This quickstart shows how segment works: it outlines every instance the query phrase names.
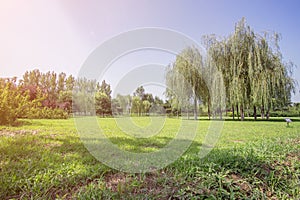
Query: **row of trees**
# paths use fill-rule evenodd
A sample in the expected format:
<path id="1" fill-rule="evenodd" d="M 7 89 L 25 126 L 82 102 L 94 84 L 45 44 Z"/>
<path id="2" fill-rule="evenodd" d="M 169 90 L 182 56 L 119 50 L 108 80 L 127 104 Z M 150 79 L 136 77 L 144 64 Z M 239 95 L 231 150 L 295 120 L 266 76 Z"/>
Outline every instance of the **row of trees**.
<path id="1" fill-rule="evenodd" d="M 56 107 L 44 106 L 48 104 L 49 100 L 47 94 L 44 94 L 40 88 L 35 88 L 24 84 L 23 80 L 18 83 L 16 78 L 1 78 L 0 81 L 0 124 L 13 124 L 17 118 L 68 118 L 68 113 L 62 109 Z"/>
<path id="2" fill-rule="evenodd" d="M 146 92 L 142 86 L 137 88 L 133 95 L 118 95 L 113 99 L 110 85 L 103 80 L 100 85 L 96 80 L 89 80 L 85 78 L 75 78 L 64 73 L 47 72 L 43 73 L 38 70 L 26 72 L 18 82 L 16 78 L 0 79 L 0 124 L 12 123 L 18 118 L 66 118 L 71 113 L 82 115 L 90 115 L 94 113 L 104 116 L 115 114 L 126 114 L 147 115 L 151 112 L 160 114 L 167 113 L 180 114 L 184 112 L 189 113 L 192 104 L 194 112 L 194 118 L 197 119 L 199 102 L 206 110 L 209 118 L 218 116 L 222 119 L 222 113 L 230 111 L 233 117 L 237 116 L 244 120 L 245 110 L 249 115 L 250 111 L 256 120 L 258 113 L 268 118 L 271 110 L 277 110 L 290 104 L 291 94 L 295 89 L 295 82 L 292 78 L 293 63 L 284 63 L 279 47 L 279 35 L 266 33 L 260 34 L 254 32 L 243 19 L 235 25 L 234 33 L 224 38 L 220 38 L 213 35 L 203 37 L 203 43 L 206 48 L 207 53 L 206 57 L 195 47 L 189 47 L 185 49 L 177 56 L 175 61 L 168 66 L 166 72 L 166 83 L 168 87 L 165 93 L 169 100 L 164 102 L 158 97 Z"/>
<path id="3" fill-rule="evenodd" d="M 138 87 L 131 97 L 131 95 L 125 95 L 117 94 L 116 98 L 112 98 L 111 94 L 112 94 L 111 86 L 104 81 L 100 84 L 95 81 L 91 81 L 84 78 L 76 81 L 75 86 L 73 92 L 73 110 L 74 114 L 85 115 L 90 115 L 94 113 L 100 116 L 123 115 L 136 114 L 137 116 L 146 115 L 150 115 L 150 108 L 152 113 L 160 114 L 164 113 L 164 102 L 157 96 L 153 97 L 152 93 L 146 93 L 143 86 Z"/>
<path id="4" fill-rule="evenodd" d="M 15 122 L 17 118 L 67 118 L 72 112 L 76 115 L 90 115 L 94 113 L 98 115 L 105 116 L 115 114 L 126 114 L 135 113 L 139 116 L 149 114 L 151 107 L 151 112 L 164 113 L 163 102 L 160 98 L 156 97 L 149 93 L 146 93 L 142 86 L 137 88 L 133 95 L 122 95 L 118 94 L 116 98 L 112 99 L 111 95 L 112 91 L 110 85 L 103 80 L 101 84 L 94 80 L 89 80 L 85 78 L 79 78 L 75 79 L 72 75 L 68 76 L 64 73 L 59 73 L 51 72 L 43 73 L 36 69 L 32 71 L 27 71 L 19 81 L 17 78 L 0 78 L 0 124 L 11 124 Z"/>
<path id="5" fill-rule="evenodd" d="M 150 93 L 146 93 L 144 87 L 140 85 L 132 95 L 125 95 L 117 94 L 116 98 L 111 98 L 110 93 L 111 95 L 111 89 L 108 96 L 108 93 L 96 92 L 96 110 L 97 114 L 104 116 L 105 115 L 127 115 L 134 114 L 138 116 L 147 115 L 151 113 L 161 114 L 165 113 L 165 109 L 166 105 L 159 97 L 155 96 L 155 97 Z"/>
<path id="6" fill-rule="evenodd" d="M 166 80 L 168 88 L 166 92 L 172 103 L 172 107 L 183 108 L 189 104 L 192 98 L 194 106 L 194 115 L 197 119 L 197 106 L 199 101 L 208 107 L 208 116 L 219 114 L 222 118 L 222 112 L 230 110 L 233 114 L 233 119 L 236 113 L 243 121 L 245 114 L 245 110 L 252 110 L 254 118 L 257 119 L 257 110 L 259 109 L 261 116 L 269 118 L 270 110 L 290 104 L 291 92 L 295 92 L 295 82 L 292 78 L 293 63 L 284 63 L 282 57 L 279 47 L 279 36 L 277 33 L 271 34 L 267 33 L 261 34 L 256 33 L 245 23 L 245 18 L 236 24 L 234 33 L 225 38 L 219 38 L 213 35 L 203 37 L 203 42 L 207 50 L 207 54 L 205 58 L 200 54 L 199 50 L 194 47 L 190 47 L 184 50 L 177 56 L 175 61 L 167 67 Z"/>

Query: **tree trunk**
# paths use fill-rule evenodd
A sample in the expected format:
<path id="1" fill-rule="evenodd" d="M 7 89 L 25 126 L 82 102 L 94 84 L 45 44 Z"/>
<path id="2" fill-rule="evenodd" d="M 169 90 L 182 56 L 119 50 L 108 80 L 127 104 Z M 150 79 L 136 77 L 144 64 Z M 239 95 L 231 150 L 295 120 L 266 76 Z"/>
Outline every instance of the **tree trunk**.
<path id="1" fill-rule="evenodd" d="M 249 119 L 250 115 L 249 106 L 247 106 L 247 116 Z"/>
<path id="2" fill-rule="evenodd" d="M 187 109 L 187 117 L 189 120 L 189 109 Z"/>
<path id="3" fill-rule="evenodd" d="M 208 95 L 207 100 L 207 104 L 208 110 L 207 108 L 208 116 L 209 121 L 211 118 L 210 103 L 210 98 Z"/>
<path id="4" fill-rule="evenodd" d="M 210 107 L 210 103 L 208 103 L 208 115 L 209 121 L 211 118 Z"/>
<path id="5" fill-rule="evenodd" d="M 266 118 L 268 121 L 270 117 L 269 114 L 269 109 L 268 107 L 266 114 Z"/>
<path id="6" fill-rule="evenodd" d="M 235 113 L 234 106 L 232 106 L 232 115 L 234 121 L 235 119 Z"/>
<path id="7" fill-rule="evenodd" d="M 236 110 L 238 119 L 239 121 L 239 107 L 240 106 L 236 105 Z"/>
<path id="8" fill-rule="evenodd" d="M 265 117 L 264 105 L 263 107 L 262 105 L 261 110 L 261 118 L 264 119 Z"/>
<path id="9" fill-rule="evenodd" d="M 197 109 L 197 99 L 198 98 L 194 97 L 194 120 L 197 120 L 197 114 L 198 116 Z"/>
<path id="10" fill-rule="evenodd" d="M 254 120 L 257 120 L 257 113 L 256 106 L 253 107 L 254 111 Z"/>
<path id="11" fill-rule="evenodd" d="M 241 111 L 240 115 L 241 113 L 241 121 L 244 121 L 244 110 L 243 106 L 240 106 Z"/>

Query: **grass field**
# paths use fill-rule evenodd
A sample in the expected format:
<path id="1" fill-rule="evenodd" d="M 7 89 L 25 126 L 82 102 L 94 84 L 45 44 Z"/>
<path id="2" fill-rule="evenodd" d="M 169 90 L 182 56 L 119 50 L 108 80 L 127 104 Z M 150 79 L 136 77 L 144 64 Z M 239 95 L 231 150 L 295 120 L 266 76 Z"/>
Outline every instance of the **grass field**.
<path id="1" fill-rule="evenodd" d="M 157 171 L 139 174 L 121 172 L 110 168 L 96 160 L 85 148 L 78 135 L 73 119 L 63 120 L 22 120 L 19 126 L 13 127 L 0 126 L 0 199 L 153 199 L 207 199 L 300 199 L 300 119 L 293 119 L 293 123 L 288 127 L 282 118 L 271 121 L 225 121 L 221 136 L 215 147 L 203 160 L 197 156 L 210 122 L 206 120 L 194 121 L 188 123 L 199 123 L 196 137 L 189 149 L 174 163 Z M 179 119 L 167 119 L 164 127 L 157 136 L 146 138 L 134 138 L 123 133 L 116 124 L 114 119 L 107 118 L 103 119 L 99 118 L 100 123 L 107 137 L 121 149 L 133 152 L 152 152 L 167 145 L 175 135 L 180 123 Z M 147 117 L 133 119 L 135 124 L 144 127 L 150 123 Z"/>

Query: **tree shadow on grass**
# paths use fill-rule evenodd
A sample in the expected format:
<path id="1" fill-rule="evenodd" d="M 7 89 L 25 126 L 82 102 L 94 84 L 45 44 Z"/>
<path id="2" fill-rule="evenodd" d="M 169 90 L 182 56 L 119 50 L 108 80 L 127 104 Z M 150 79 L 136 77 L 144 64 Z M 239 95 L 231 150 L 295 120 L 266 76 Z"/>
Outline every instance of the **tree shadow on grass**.
<path id="1" fill-rule="evenodd" d="M 0 197 L 4 199 L 14 196 L 17 198 L 22 196 L 30 198 L 40 196 L 51 198 L 57 195 L 62 196 L 73 191 L 73 187 L 79 187 L 88 183 L 97 177 L 106 176 L 105 170 L 111 173 L 120 173 L 106 167 L 94 158 L 86 148 L 80 139 L 76 136 L 60 137 L 48 135 L 36 135 L 27 141 L 20 137 L 16 138 L 9 145 L 1 147 L 0 151 L 5 163 L 7 160 L 7 166 L 3 166 L 0 172 L 9 175 L 6 180 L 2 179 L 1 184 L 3 186 L 0 190 Z M 272 174 L 280 173 L 274 164 L 275 160 L 265 160 L 251 148 L 245 147 L 221 149 L 215 148 L 204 158 L 199 157 L 198 152 L 202 147 L 201 143 L 194 141 L 177 140 L 178 149 L 183 144 L 191 144 L 181 157 L 169 166 L 157 171 L 158 175 L 163 171 L 170 171 L 164 184 L 171 184 L 170 189 L 166 191 L 170 195 L 174 192 L 174 188 L 172 184 L 177 185 L 175 190 L 186 189 L 187 186 L 194 187 L 204 187 L 201 182 L 213 185 L 211 186 L 204 186 L 211 190 L 207 195 L 219 193 L 215 184 L 220 184 L 217 180 L 223 177 L 221 181 L 224 185 L 224 189 L 228 192 L 235 188 L 231 188 L 224 182 L 228 178 L 237 185 L 244 182 L 251 187 L 262 187 L 263 191 L 268 191 L 270 188 Z M 111 142 L 122 147 L 130 146 L 129 150 L 133 152 L 145 153 L 153 150 L 162 148 L 170 142 L 174 138 L 166 137 L 158 137 L 141 139 L 131 138 L 123 138 L 115 137 L 110 139 Z M 161 176 L 152 176 L 154 173 L 147 173 L 151 182 L 148 189 L 147 182 L 143 183 L 146 191 L 151 193 L 153 185 L 158 185 L 161 189 L 167 185 L 161 185 Z M 44 180 L 34 180 L 33 178 L 44 172 L 46 175 L 49 170 L 53 170 L 52 179 L 58 181 L 58 185 L 50 185 Z M 63 172 L 66 167 L 78 164 L 89 170 L 77 173 L 75 169 L 70 167 L 69 171 Z M 92 148 L 101 149 L 94 142 L 98 138 L 83 138 Z M 170 183 L 170 180 L 175 180 L 178 175 L 185 177 L 181 185 L 174 182 Z M 251 196 L 251 190 L 245 188 L 240 191 L 247 196 Z M 286 184 L 288 189 L 291 189 L 287 179 L 280 179 L 282 184 Z M 18 176 L 18 184 L 14 185 L 13 180 L 8 178 Z M 190 182 L 187 177 L 199 177 L 198 181 Z M 36 181 L 40 181 L 39 184 L 43 186 L 41 190 Z M 123 177 L 129 174 L 123 173 Z M 72 176 L 68 176 L 71 172 Z"/>
<path id="2" fill-rule="evenodd" d="M 239 198 L 251 197 L 255 188 L 258 192 L 261 198 L 266 198 L 265 192 L 273 191 L 273 196 L 278 191 L 289 195 L 293 195 L 290 191 L 296 191 L 293 185 L 290 184 L 289 179 L 280 177 L 280 174 L 285 166 L 276 159 L 265 159 L 265 157 L 257 152 L 255 147 L 243 146 L 235 148 L 214 148 L 206 157 L 201 158 L 198 153 L 201 148 L 211 148 L 195 141 L 189 141 L 179 140 L 177 144 L 180 148 L 180 144 L 191 143 L 191 145 L 179 158 L 169 165 L 161 169 L 157 166 L 158 172 L 156 170 L 146 173 L 146 178 L 151 183 L 143 182 L 142 187 L 151 194 L 154 184 L 157 190 L 170 187 L 166 195 L 172 195 L 175 191 L 184 190 L 188 188 L 195 187 L 202 191 L 204 187 L 210 192 L 200 194 L 200 197 L 208 197 L 211 195 L 216 195 L 220 198 L 230 198 L 229 194 L 234 190 L 243 196 L 236 196 Z M 124 145 L 129 144 L 135 146 L 131 151 L 135 152 L 146 153 L 149 145 L 158 149 L 172 140 L 172 138 L 166 137 L 158 137 L 152 140 L 143 140 L 143 143 L 135 141 L 136 139 L 127 138 L 120 140 L 114 137 L 113 142 L 120 145 Z M 168 174 L 165 181 L 165 185 L 160 185 L 162 174 L 166 173 Z M 293 171 L 286 176 L 295 178 Z M 89 140 L 92 149 L 93 147 L 93 139 Z M 194 191 L 185 191 L 185 193 L 191 192 L 191 195 L 195 195 Z M 112 155 L 111 159 L 118 159 L 117 156 Z M 286 185 L 286 188 L 281 188 L 281 184 Z M 127 175 L 131 173 L 123 173 L 123 177 Z M 274 182 L 281 183 L 274 186 Z M 180 176 L 182 180 L 177 180 Z M 94 146 L 95 150 L 99 147 Z M 222 190 L 218 189 L 222 186 Z M 166 161 L 162 159 L 161 162 Z M 116 173 L 120 175 L 118 171 Z"/>
<path id="3" fill-rule="evenodd" d="M 40 134 L 33 135 L 29 134 L 27 135 L 17 135 L 13 137 L 5 136 L 0 136 L 1 141 L 6 143 L 0 146 L 0 156 L 1 160 L 0 177 L 0 199 L 22 198 L 35 199 L 39 198 L 48 199 L 54 199 L 58 196 L 62 196 L 69 193 L 75 187 L 84 184 L 94 178 L 100 177 L 106 171 L 110 169 L 98 162 L 85 148 L 80 140 L 75 136 L 71 136 L 62 138 L 60 135 L 38 135 Z"/>
<path id="4" fill-rule="evenodd" d="M 257 118 L 259 119 L 255 120 L 252 118 L 246 118 L 242 121 L 239 119 L 234 119 L 226 117 L 227 118 L 219 119 L 213 119 L 203 118 L 199 118 L 196 120 L 192 119 L 182 118 L 182 120 L 197 121 L 220 121 L 237 122 L 269 122 L 279 122 L 286 123 L 285 120 L 287 118 L 291 119 L 294 122 L 300 122 L 300 118 L 298 117 L 288 117 L 272 118 L 272 116 L 269 120 L 267 119 L 263 119 Z M 176 119 L 178 118 L 173 118 Z"/>

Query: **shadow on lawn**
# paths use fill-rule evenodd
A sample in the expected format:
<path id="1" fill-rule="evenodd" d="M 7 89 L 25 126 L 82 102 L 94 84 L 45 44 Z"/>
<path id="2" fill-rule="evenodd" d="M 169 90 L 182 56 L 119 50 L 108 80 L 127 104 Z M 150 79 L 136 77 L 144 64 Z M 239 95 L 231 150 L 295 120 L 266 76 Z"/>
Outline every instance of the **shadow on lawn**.
<path id="1" fill-rule="evenodd" d="M 252 118 L 246 118 L 242 121 L 249 122 L 281 122 L 286 123 L 285 120 L 287 118 L 291 119 L 293 123 L 294 122 L 300 122 L 300 117 L 288 117 L 272 118 L 272 116 L 269 120 L 265 119 L 257 118 L 259 119 L 255 120 Z M 199 121 L 229 121 L 238 122 L 242 122 L 241 120 L 236 118 L 237 119 L 233 119 L 231 118 L 226 117 L 222 119 L 216 119 L 200 118 L 196 119 Z M 194 121 L 194 119 L 190 118 L 191 119 L 183 118 L 183 120 L 187 120 Z"/>
<path id="2" fill-rule="evenodd" d="M 37 175 L 36 172 L 46 171 L 50 168 L 56 171 L 62 171 L 65 166 L 63 163 L 70 165 L 80 162 L 87 168 L 97 167 L 102 169 L 97 171 L 84 172 L 88 174 L 78 174 L 73 177 L 64 177 L 64 175 L 55 175 L 60 184 L 52 187 L 51 191 L 47 188 L 36 195 L 44 195 L 44 197 L 49 197 L 62 196 L 73 191 L 72 187 L 77 187 L 88 184 L 96 177 L 106 176 L 105 169 L 111 173 L 120 173 L 115 171 L 112 171 L 103 165 L 92 156 L 78 137 L 74 136 L 65 137 L 53 135 L 34 135 L 32 140 L 24 141 L 22 137 L 17 137 L 9 144 L 0 148 L 0 155 L 9 161 L 2 169 L 0 175 L 6 172 L 9 176 L 5 183 L 1 183 L 0 185 L 9 185 L 9 177 L 17 176 L 22 173 L 22 179 L 26 180 Z M 223 171 L 230 171 L 225 175 L 229 178 L 238 181 L 260 180 L 262 187 L 269 187 L 269 179 L 270 175 L 275 168 L 272 162 L 264 160 L 250 148 L 230 149 L 214 149 L 204 158 L 201 160 L 197 153 L 203 145 L 199 142 L 184 140 L 175 141 L 180 149 L 182 144 L 191 144 L 183 156 L 173 163 L 162 170 L 170 170 L 170 176 L 175 176 L 175 171 L 179 172 L 184 177 L 195 177 L 201 171 L 208 174 L 213 174 L 226 173 Z M 130 151 L 144 153 L 154 149 L 160 149 L 169 143 L 174 138 L 164 137 L 159 137 L 139 139 L 133 138 L 122 138 L 116 137 L 110 139 L 111 142 L 122 147 L 130 146 Z M 21 182 L 15 186 L 4 187 L 0 188 L 1 199 L 7 199 L 8 196 L 17 198 L 21 196 L 28 197 L 34 197 L 34 192 L 26 193 L 28 184 L 25 180 L 23 186 Z M 152 182 L 147 191 L 151 193 L 153 185 L 159 185 L 160 176 L 152 176 Z M 84 139 L 92 148 L 101 149 L 94 143 L 94 139 Z M 177 186 L 176 190 L 179 190 L 181 186 Z M 170 195 L 174 188 L 170 188 Z M 123 177 L 129 174 L 123 173 Z M 32 188 L 36 184 L 33 181 Z M 80 180 L 81 185 L 77 186 Z M 36 191 L 41 190 L 36 187 Z M 76 172 L 69 171 L 71 174 Z M 280 180 L 284 182 L 289 180 Z M 147 181 L 145 185 L 147 190 Z M 185 185 L 190 183 L 186 181 Z M 41 142 L 37 141 L 41 138 Z M 263 189 L 267 192 L 267 188 Z M 204 180 L 208 177 L 203 177 Z M 151 176 L 151 173 L 147 175 Z"/>
<path id="3" fill-rule="evenodd" d="M 214 163 L 216 170 L 222 168 L 233 170 L 233 169 L 238 173 L 247 173 L 252 170 L 253 172 L 253 167 L 257 167 L 259 171 L 268 171 L 268 174 L 272 168 L 272 167 L 256 155 L 252 149 L 248 149 L 249 151 L 244 150 L 242 146 L 241 149 L 229 149 L 231 148 L 222 149 L 214 148 L 206 157 L 202 158 L 198 155 L 199 151 L 203 148 L 212 148 L 209 146 L 205 146 L 205 145 L 195 141 L 183 140 L 178 140 L 172 141 L 173 138 L 167 137 L 157 137 L 152 139 L 146 138 L 142 139 L 120 138 L 111 138 L 110 141 L 114 144 L 128 151 L 138 153 L 146 153 L 152 151 L 158 150 L 166 146 L 171 141 L 175 143 L 174 149 L 169 152 L 177 153 L 176 149 L 178 150 L 184 146 L 188 146 L 186 150 L 182 154 L 180 157 L 183 156 L 185 161 L 184 163 L 188 166 L 196 165 L 194 166 L 200 166 L 204 163 Z M 99 139 L 92 139 L 91 138 L 84 140 L 89 149 L 101 151 L 101 141 L 99 142 Z M 175 160 L 175 165 L 179 164 Z M 96 145 L 95 141 L 100 143 Z M 126 146 L 130 146 L 127 150 Z M 182 158 L 178 158 L 179 162 Z M 187 167 L 182 166 L 183 169 Z"/>
<path id="4" fill-rule="evenodd" d="M 264 157 L 256 153 L 254 149 L 250 147 L 245 147 L 221 149 L 216 148 L 211 151 L 205 158 L 201 159 L 197 154 L 202 147 L 202 143 L 182 140 L 177 142 L 180 144 L 191 143 L 191 145 L 185 153 L 177 160 L 168 166 L 156 171 L 150 172 L 145 174 L 147 181 L 144 181 L 140 187 L 149 194 L 157 190 L 166 190 L 166 198 L 171 198 L 174 191 L 184 190 L 191 187 L 198 187 L 199 191 L 203 191 L 206 186 L 211 185 L 207 188 L 209 192 L 200 194 L 201 197 L 208 197 L 212 194 L 220 195 L 221 198 L 230 198 L 224 195 L 224 189 L 228 194 L 234 190 L 239 190 L 244 196 L 239 197 L 251 196 L 253 192 L 251 188 L 261 188 L 261 198 L 265 198 L 264 191 L 281 190 L 280 185 L 277 188 L 271 185 L 275 181 L 279 181 L 287 186 L 286 192 L 296 189 L 291 186 L 288 178 L 284 179 L 278 175 L 284 167 L 289 167 L 276 160 L 265 160 Z M 144 139 L 139 142 L 134 139 L 128 138 L 120 140 L 114 137 L 113 142 L 120 145 L 125 144 L 135 145 L 132 151 L 146 153 L 145 148 L 151 146 L 159 149 L 172 140 L 172 138 L 164 137 L 151 140 Z M 131 173 L 116 172 L 113 173 L 118 177 L 132 175 Z M 168 174 L 164 177 L 165 181 L 163 185 L 161 183 L 164 174 Z M 90 139 L 90 144 L 93 149 L 93 139 Z M 192 192 L 192 195 L 195 196 L 194 190 L 185 192 Z M 223 192 L 217 188 L 223 187 Z M 111 159 L 118 159 L 117 155 Z M 290 177 L 294 176 L 291 171 Z M 178 177 L 184 179 L 179 181 Z M 274 175 L 279 176 L 274 178 Z M 198 184 L 197 180 L 201 181 Z M 94 146 L 95 149 L 99 148 Z M 111 173 L 110 176 L 114 177 Z M 161 160 L 163 163 L 165 160 Z M 104 180 L 110 180 L 108 178 Z"/>

